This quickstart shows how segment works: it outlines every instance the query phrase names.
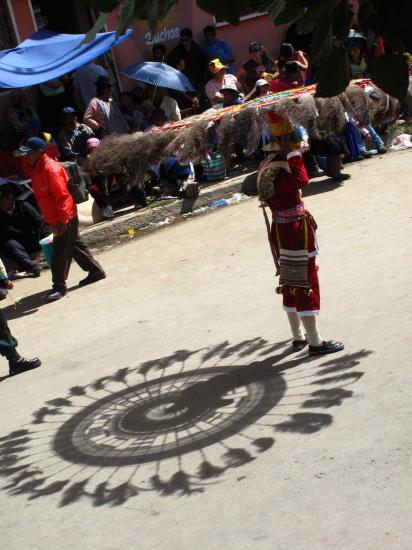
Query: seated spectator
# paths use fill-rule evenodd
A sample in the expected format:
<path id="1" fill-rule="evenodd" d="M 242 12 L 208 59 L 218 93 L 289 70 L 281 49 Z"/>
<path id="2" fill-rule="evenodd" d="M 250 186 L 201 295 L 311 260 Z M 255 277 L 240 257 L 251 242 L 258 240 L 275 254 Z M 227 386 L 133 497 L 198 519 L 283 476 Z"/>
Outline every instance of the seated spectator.
<path id="1" fill-rule="evenodd" d="M 352 78 L 365 78 L 367 75 L 367 64 L 365 58 L 365 54 L 362 48 L 359 43 L 355 43 L 349 46 L 348 53 Z"/>
<path id="2" fill-rule="evenodd" d="M 199 45 L 193 41 L 193 34 L 191 30 L 187 28 L 181 29 L 180 38 L 180 42 L 170 53 L 167 57 L 167 63 L 173 67 L 176 67 L 179 61 L 183 59 L 185 63 L 185 73 L 195 88 L 199 91 L 203 90 L 207 66 L 205 57 Z"/>
<path id="3" fill-rule="evenodd" d="M 147 98 L 146 84 L 142 82 L 138 82 L 135 87 L 132 91 L 132 95 L 134 104 L 138 107 L 142 106 L 141 105 Z"/>
<path id="4" fill-rule="evenodd" d="M 285 90 L 292 89 L 298 87 L 303 86 L 302 78 L 299 69 L 297 62 L 293 61 L 287 61 L 284 66 L 283 72 L 283 76 L 275 79 L 271 81 L 270 85 L 272 93 L 280 92 Z"/>
<path id="5" fill-rule="evenodd" d="M 31 122 L 31 128 L 29 133 L 29 137 L 38 137 L 45 141 L 47 145 L 46 151 L 48 156 L 53 159 L 60 160 L 60 152 L 58 148 L 55 140 L 51 134 L 42 130 L 40 120 L 34 118 Z M 19 145 L 24 145 L 25 139 L 23 139 Z"/>
<path id="6" fill-rule="evenodd" d="M 203 33 L 205 40 L 203 46 L 203 50 L 205 53 L 208 61 L 218 58 L 223 64 L 228 66 L 228 73 L 234 75 L 236 71 L 233 63 L 235 59 L 230 45 L 216 37 L 216 30 L 214 26 L 210 25 L 203 28 Z"/>
<path id="7" fill-rule="evenodd" d="M 95 201 L 97 205 L 101 210 L 104 219 L 114 219 L 114 213 L 111 201 L 109 186 L 109 180 L 113 179 L 113 175 L 112 178 L 100 175 L 98 176 L 90 176 L 90 182 L 88 189 L 92 197 Z M 87 157 L 90 157 L 93 153 L 100 145 L 100 140 L 94 137 L 87 139 Z"/>
<path id="8" fill-rule="evenodd" d="M 15 200 L 12 189 L 6 184 L 0 184 L 0 254 L 3 259 L 8 259 L 14 261 L 18 268 L 22 271 L 28 272 L 32 277 L 39 277 L 41 269 L 37 263 L 31 260 L 29 255 L 40 250 L 39 240 L 44 237 L 50 234 L 51 230 L 44 223 L 43 218 L 36 209 L 27 202 Z"/>
<path id="9" fill-rule="evenodd" d="M 222 105 L 224 108 L 227 107 L 242 104 L 244 100 L 237 88 L 229 86 L 224 86 L 226 87 L 222 87 L 220 91 L 223 97 L 223 101 Z"/>
<path id="10" fill-rule="evenodd" d="M 263 73 L 267 72 L 267 73 L 272 74 L 276 72 L 276 64 L 274 60 L 268 56 L 262 43 L 258 42 L 252 42 L 249 46 L 249 58 L 237 72 L 237 76 L 247 94 L 253 89 L 257 80 L 261 78 Z"/>
<path id="11" fill-rule="evenodd" d="M 107 77 L 101 76 L 96 80 L 96 88 L 97 96 L 90 101 L 83 118 L 84 123 L 92 129 L 96 136 L 102 138 L 109 134 L 121 134 L 128 133 L 130 129 L 124 117 L 112 96 L 114 86 L 111 80 Z"/>
<path id="12" fill-rule="evenodd" d="M 73 107 L 68 106 L 64 108 L 62 112 L 63 116 L 63 127 L 59 134 L 59 145 L 63 161 L 76 161 L 79 165 L 83 162 L 87 155 L 87 141 L 89 138 L 94 136 L 93 130 L 86 125 L 78 122 L 76 112 Z"/>
<path id="13" fill-rule="evenodd" d="M 309 64 L 306 55 L 303 51 L 299 50 L 295 50 L 292 44 L 288 43 L 283 43 L 280 48 L 278 62 L 278 66 L 279 76 L 283 78 L 283 70 L 284 66 L 287 61 L 295 61 L 298 65 L 302 80 L 303 84 L 306 80 L 306 75 L 308 68 Z"/>
<path id="14" fill-rule="evenodd" d="M 263 97 L 272 93 L 270 89 L 270 83 L 263 78 L 257 81 L 255 85 L 256 89 L 256 96 L 259 97 Z"/>
<path id="15" fill-rule="evenodd" d="M 9 124 L 14 134 L 13 137 L 13 146 L 17 146 L 22 139 L 29 137 L 33 120 L 40 120 L 34 108 L 26 103 L 22 90 L 18 89 L 12 91 L 9 96 L 11 105 L 7 112 Z"/>
<path id="16" fill-rule="evenodd" d="M 194 172 L 192 164 L 186 165 L 181 165 L 178 161 L 176 157 L 168 157 L 160 163 L 159 170 L 159 176 L 161 181 L 161 185 L 165 193 L 177 196 L 181 187 L 189 177 L 194 177 Z"/>
<path id="17" fill-rule="evenodd" d="M 134 102 L 132 93 L 127 92 L 123 92 L 120 96 L 121 111 L 132 132 L 143 131 L 146 125 L 145 117 L 142 111 L 138 109 Z"/>
<path id="18" fill-rule="evenodd" d="M 152 132 L 150 131 L 155 131 L 160 128 L 164 126 L 168 121 L 165 113 L 162 109 L 158 108 L 156 108 L 152 111 L 149 125 L 145 128 L 145 133 Z"/>
<path id="19" fill-rule="evenodd" d="M 108 77 L 108 73 L 104 68 L 92 61 L 92 62 L 86 64 L 76 70 L 73 77 L 74 89 L 74 96 L 79 109 L 83 112 L 93 98 L 97 96 L 96 87 L 96 82 L 99 77 Z"/>
<path id="20" fill-rule="evenodd" d="M 166 57 L 166 49 L 164 45 L 159 43 L 155 44 L 152 49 L 152 57 L 154 62 L 164 62 Z"/>
<path id="21" fill-rule="evenodd" d="M 155 109 L 160 109 L 164 111 L 167 121 L 170 122 L 181 120 L 181 113 L 176 100 L 166 95 L 166 90 L 160 87 L 148 86 L 147 90 L 149 98 L 142 105 L 142 109 L 145 115 L 148 119 L 152 118 Z"/>
<path id="22" fill-rule="evenodd" d="M 242 87 L 236 76 L 227 73 L 227 66 L 222 64 L 222 62 L 217 58 L 210 61 L 209 65 L 209 69 L 213 76 L 207 83 L 205 87 L 205 91 L 206 95 L 213 106 L 223 102 L 223 96 L 220 90 L 224 87 L 236 88 L 241 93 Z"/>

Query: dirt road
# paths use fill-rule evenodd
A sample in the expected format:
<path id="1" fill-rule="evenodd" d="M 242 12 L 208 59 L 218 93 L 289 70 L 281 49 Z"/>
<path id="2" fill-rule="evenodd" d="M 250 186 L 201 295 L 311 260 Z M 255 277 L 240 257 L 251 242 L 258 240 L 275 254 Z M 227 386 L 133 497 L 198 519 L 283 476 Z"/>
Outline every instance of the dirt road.
<path id="1" fill-rule="evenodd" d="M 262 217 L 256 199 L 171 227 L 99 255 L 109 278 L 90 287 L 72 289 L 67 298 L 51 305 L 42 300 L 51 283 L 47 271 L 40 279 L 18 282 L 5 307 L 22 353 L 42 357 L 42 369 L 9 379 L 5 377 L 0 385 L 0 502 L 3 548 L 8 550 L 69 549 L 115 550 L 122 548 L 190 550 L 407 549 L 412 547 L 410 390 L 412 377 L 410 353 L 412 318 L 411 281 L 412 224 L 411 153 L 402 151 L 351 166 L 352 179 L 339 186 L 318 180 L 309 187 L 304 202 L 319 224 L 322 302 L 321 331 L 325 339 L 343 339 L 346 351 L 326 358 L 309 359 L 305 353 L 291 354 L 287 322 L 274 289 L 276 284 Z M 70 283 L 74 288 L 82 275 L 76 265 L 71 271 Z"/>

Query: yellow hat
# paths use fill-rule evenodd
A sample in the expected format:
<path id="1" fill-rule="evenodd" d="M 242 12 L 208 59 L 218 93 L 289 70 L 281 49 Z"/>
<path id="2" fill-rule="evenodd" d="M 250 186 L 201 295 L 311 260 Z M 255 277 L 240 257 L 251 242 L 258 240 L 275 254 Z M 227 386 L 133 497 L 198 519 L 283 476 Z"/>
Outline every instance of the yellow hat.
<path id="1" fill-rule="evenodd" d="M 222 64 L 222 62 L 217 57 L 209 62 L 209 66 L 212 65 L 214 66 L 212 67 L 210 67 L 211 72 L 215 74 L 219 72 L 223 69 L 227 69 L 228 67 Z"/>

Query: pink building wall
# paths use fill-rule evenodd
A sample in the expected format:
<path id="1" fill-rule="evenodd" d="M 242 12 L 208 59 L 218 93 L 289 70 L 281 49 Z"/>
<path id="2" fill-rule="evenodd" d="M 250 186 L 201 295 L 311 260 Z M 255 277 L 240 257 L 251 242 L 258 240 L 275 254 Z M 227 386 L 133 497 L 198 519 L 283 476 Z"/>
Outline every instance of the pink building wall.
<path id="1" fill-rule="evenodd" d="M 176 6 L 170 13 L 167 18 L 159 22 L 157 29 L 153 36 L 146 23 L 136 22 L 132 25 L 134 32 L 132 38 L 117 46 L 114 51 L 119 71 L 129 64 L 151 59 L 151 49 L 154 43 L 160 42 L 165 45 L 168 54 L 178 42 L 180 30 L 187 27 L 192 29 L 195 41 L 201 46 L 203 42 L 203 28 L 207 25 L 214 25 L 215 21 L 213 16 L 200 9 L 197 5 L 195 0 L 179 0 Z M 248 57 L 248 46 L 250 42 L 257 40 L 263 42 L 269 54 L 276 57 L 278 55 L 279 47 L 286 33 L 287 26 L 276 27 L 267 14 L 240 21 L 239 25 L 222 24 L 217 27 L 217 33 L 219 37 L 231 45 L 236 59 L 236 65 L 240 66 Z M 108 30 L 115 30 L 117 25 L 117 17 L 113 14 L 109 17 Z M 125 77 L 120 77 L 126 90 L 134 84 Z"/>
<path id="2" fill-rule="evenodd" d="M 248 57 L 248 45 L 254 41 L 259 41 L 263 43 L 269 55 L 276 58 L 278 56 L 280 44 L 282 43 L 286 34 L 287 26 L 275 26 L 268 15 L 263 15 L 241 21 L 238 26 L 226 24 L 217 27 L 217 33 L 218 37 L 231 45 L 236 59 L 235 64 L 238 68 Z"/>

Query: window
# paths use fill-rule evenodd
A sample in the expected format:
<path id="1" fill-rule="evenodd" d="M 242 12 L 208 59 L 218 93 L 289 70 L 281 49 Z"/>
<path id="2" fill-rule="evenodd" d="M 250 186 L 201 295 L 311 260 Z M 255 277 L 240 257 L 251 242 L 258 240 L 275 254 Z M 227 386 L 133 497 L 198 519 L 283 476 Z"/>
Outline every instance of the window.
<path id="1" fill-rule="evenodd" d="M 0 0 L 0 50 L 12 48 L 16 46 L 17 44 L 10 18 L 10 16 L 7 1 L 5 0 Z"/>

